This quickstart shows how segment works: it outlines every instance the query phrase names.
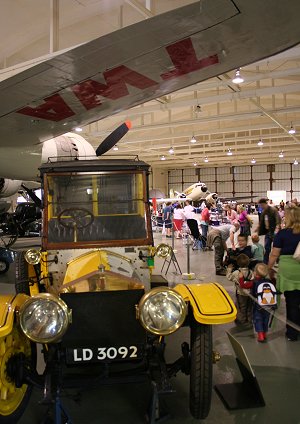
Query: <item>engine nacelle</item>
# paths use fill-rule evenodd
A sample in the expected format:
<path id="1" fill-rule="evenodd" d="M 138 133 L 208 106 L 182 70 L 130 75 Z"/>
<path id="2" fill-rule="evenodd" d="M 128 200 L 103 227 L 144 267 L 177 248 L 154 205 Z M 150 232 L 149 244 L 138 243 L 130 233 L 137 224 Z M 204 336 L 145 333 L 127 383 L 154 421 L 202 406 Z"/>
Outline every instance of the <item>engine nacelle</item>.
<path id="1" fill-rule="evenodd" d="M 18 180 L 15 180 L 0 178 L 0 198 L 4 198 L 9 197 L 13 195 L 18 192 L 18 191 L 21 187 L 22 181 Z"/>
<path id="2" fill-rule="evenodd" d="M 90 159 L 94 159 L 96 155 L 93 146 L 86 140 L 78 134 L 74 133 L 68 133 L 48 140 L 43 143 L 42 154 L 42 163 L 48 162 L 49 157 L 53 161 L 64 161 L 62 160 L 70 161 L 71 159 L 76 160 Z"/>
<path id="3" fill-rule="evenodd" d="M 216 193 L 210 193 L 210 194 L 206 196 L 205 201 L 212 206 L 215 206 L 218 200 L 218 194 Z"/>

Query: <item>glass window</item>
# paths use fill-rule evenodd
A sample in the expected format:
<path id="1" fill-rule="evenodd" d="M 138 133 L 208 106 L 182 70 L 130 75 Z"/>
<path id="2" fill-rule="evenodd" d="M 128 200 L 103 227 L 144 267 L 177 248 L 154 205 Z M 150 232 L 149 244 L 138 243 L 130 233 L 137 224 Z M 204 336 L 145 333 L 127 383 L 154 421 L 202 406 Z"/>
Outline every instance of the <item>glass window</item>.
<path id="1" fill-rule="evenodd" d="M 54 176 L 48 176 L 48 239 L 49 243 L 70 242 L 80 242 L 114 240 L 143 239 L 147 237 L 145 207 L 147 201 L 144 191 L 144 185 L 143 174 L 113 173 L 109 174 L 74 174 Z"/>

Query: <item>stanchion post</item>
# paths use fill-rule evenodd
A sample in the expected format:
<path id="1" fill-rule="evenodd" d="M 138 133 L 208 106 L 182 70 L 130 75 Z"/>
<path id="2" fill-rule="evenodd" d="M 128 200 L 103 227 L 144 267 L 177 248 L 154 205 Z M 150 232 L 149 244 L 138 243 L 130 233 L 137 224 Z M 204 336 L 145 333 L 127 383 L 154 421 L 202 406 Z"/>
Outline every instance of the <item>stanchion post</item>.
<path id="1" fill-rule="evenodd" d="M 171 226 L 172 241 L 172 249 L 174 252 L 174 231 L 173 220 L 173 216 L 171 219 L 172 227 Z"/>
<path id="2" fill-rule="evenodd" d="M 190 244 L 188 240 L 187 247 L 187 273 L 190 274 Z"/>

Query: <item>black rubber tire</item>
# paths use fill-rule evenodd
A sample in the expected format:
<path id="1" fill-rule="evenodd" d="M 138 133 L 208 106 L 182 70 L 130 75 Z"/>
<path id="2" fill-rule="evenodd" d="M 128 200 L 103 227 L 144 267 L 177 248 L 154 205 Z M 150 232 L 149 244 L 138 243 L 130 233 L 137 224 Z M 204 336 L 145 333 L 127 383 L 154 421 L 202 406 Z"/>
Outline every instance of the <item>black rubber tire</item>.
<path id="1" fill-rule="evenodd" d="M 205 419 L 208 415 L 210 410 L 212 393 L 212 326 L 198 323 L 193 317 L 190 324 L 191 332 L 191 344 L 190 359 L 191 363 L 190 378 L 190 414 L 196 419 Z"/>
<path id="2" fill-rule="evenodd" d="M 30 295 L 29 279 L 28 272 L 28 264 L 25 259 L 25 251 L 21 251 L 16 254 L 18 255 L 17 256 L 15 261 L 16 271 L 16 278 L 15 287 L 16 293 L 23 293 L 29 295 Z"/>
<path id="3" fill-rule="evenodd" d="M 4 259 L 0 259 L 0 274 L 3 274 L 7 272 L 9 268 L 9 262 Z"/>

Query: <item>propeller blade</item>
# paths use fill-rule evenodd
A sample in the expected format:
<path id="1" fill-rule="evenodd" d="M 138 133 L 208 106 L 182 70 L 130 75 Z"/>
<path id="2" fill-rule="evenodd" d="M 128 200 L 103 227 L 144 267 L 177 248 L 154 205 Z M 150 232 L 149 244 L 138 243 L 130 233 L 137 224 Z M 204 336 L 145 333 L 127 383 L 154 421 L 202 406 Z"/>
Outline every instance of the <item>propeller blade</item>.
<path id="1" fill-rule="evenodd" d="M 103 142 L 99 145 L 96 151 L 96 155 L 99 156 L 103 155 L 105 153 L 111 149 L 128 131 L 131 127 L 131 123 L 130 121 L 126 121 L 117 128 L 109 135 L 105 138 Z"/>

